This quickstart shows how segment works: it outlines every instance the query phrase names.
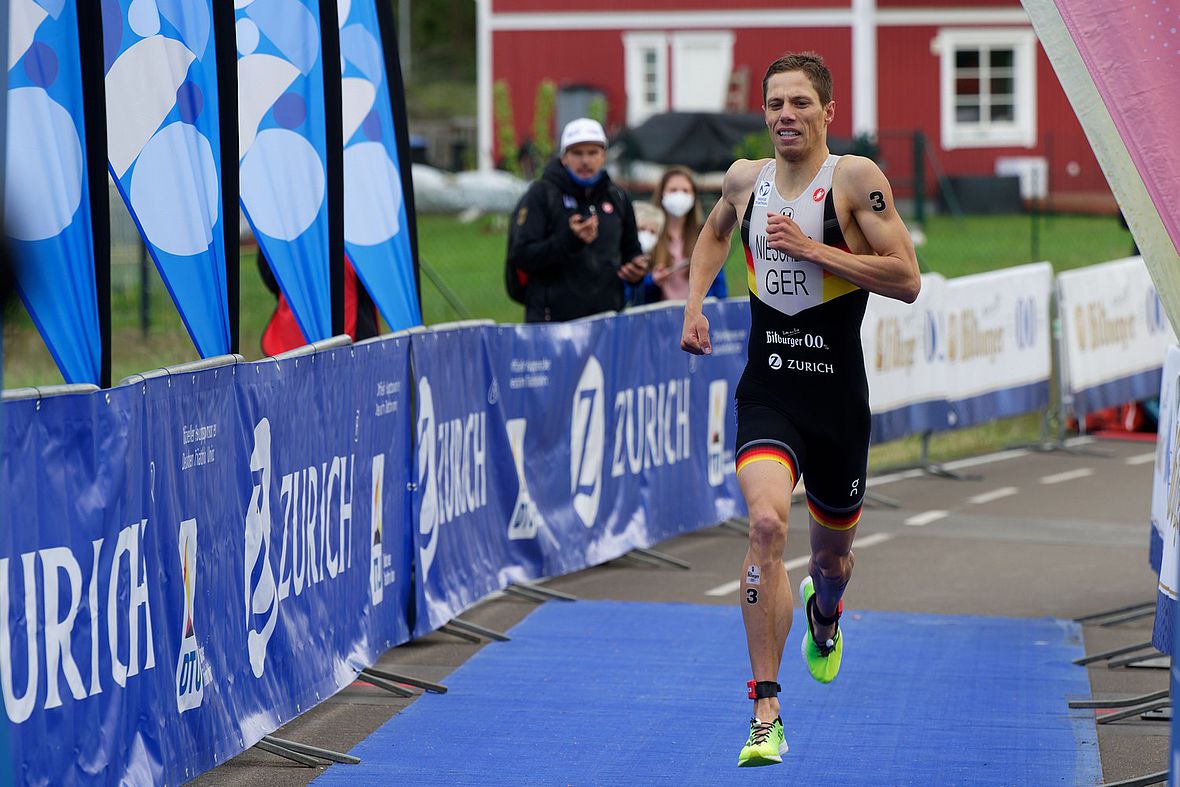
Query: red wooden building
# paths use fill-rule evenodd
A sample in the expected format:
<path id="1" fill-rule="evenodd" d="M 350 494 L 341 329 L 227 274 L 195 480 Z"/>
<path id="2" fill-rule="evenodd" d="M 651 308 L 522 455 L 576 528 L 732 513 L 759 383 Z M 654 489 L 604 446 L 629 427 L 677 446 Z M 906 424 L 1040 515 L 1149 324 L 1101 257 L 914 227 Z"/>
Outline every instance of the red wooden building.
<path id="1" fill-rule="evenodd" d="M 581 86 L 600 91 L 606 102 L 608 133 L 637 124 L 653 114 L 672 110 L 760 112 L 761 80 L 767 65 L 784 52 L 811 49 L 822 53 L 833 73 L 837 111 L 830 135 L 847 138 L 864 133 L 878 140 L 891 177 L 912 170 L 910 138 L 921 129 L 934 156 L 926 170 L 931 188 L 939 167 L 949 176 L 982 176 L 1020 172 L 1025 196 L 1048 192 L 1055 208 L 1114 211 L 1115 203 L 1097 161 L 1019 0 L 567 0 L 476 0 L 479 19 L 479 162 L 490 167 L 496 156 L 491 85 L 501 79 L 508 85 L 519 139 L 531 137 L 536 87 L 547 78 L 561 87 Z"/>

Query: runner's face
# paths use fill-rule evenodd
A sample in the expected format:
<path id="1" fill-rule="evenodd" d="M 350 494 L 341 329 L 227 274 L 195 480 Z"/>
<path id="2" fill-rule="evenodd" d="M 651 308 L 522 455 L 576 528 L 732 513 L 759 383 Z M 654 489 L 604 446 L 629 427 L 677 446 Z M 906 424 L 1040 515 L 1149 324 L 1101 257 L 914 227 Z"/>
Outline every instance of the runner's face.
<path id="1" fill-rule="evenodd" d="M 803 71 L 791 71 L 773 75 L 768 82 L 764 108 L 765 120 L 777 155 L 788 161 L 795 161 L 804 159 L 817 148 L 826 144 L 826 130 L 834 116 L 834 101 L 822 106 L 817 92 Z"/>

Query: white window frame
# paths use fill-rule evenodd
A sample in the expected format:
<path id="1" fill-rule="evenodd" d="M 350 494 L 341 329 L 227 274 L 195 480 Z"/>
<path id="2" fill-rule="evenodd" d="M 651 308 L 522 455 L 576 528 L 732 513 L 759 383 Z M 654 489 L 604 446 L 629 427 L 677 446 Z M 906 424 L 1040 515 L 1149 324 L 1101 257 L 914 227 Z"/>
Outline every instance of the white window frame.
<path id="1" fill-rule="evenodd" d="M 669 106 L 668 37 L 664 32 L 629 32 L 623 34 L 625 53 L 625 77 L 627 112 L 627 125 L 636 126 L 653 115 L 667 111 Z M 645 54 L 653 50 L 656 56 L 654 65 L 655 101 L 648 101 L 646 78 L 648 74 Z"/>
<path id="2" fill-rule="evenodd" d="M 726 92 L 733 66 L 733 46 L 735 37 L 733 31 L 693 31 L 675 33 L 671 36 L 672 70 L 673 79 L 671 104 L 673 109 L 681 109 L 681 98 L 685 90 L 691 92 L 697 88 L 692 85 L 681 85 L 677 75 L 681 72 L 677 65 L 689 55 L 685 54 L 696 46 L 703 44 L 714 46 L 723 57 L 721 89 L 715 111 L 724 111 L 726 99 Z"/>
<path id="3" fill-rule="evenodd" d="M 941 30 L 934 42 L 934 49 L 940 56 L 941 142 L 943 149 L 1003 147 L 1036 147 L 1036 37 L 1032 28 L 958 28 Z M 958 121 L 956 117 L 955 70 L 956 51 L 977 48 L 1011 48 L 1014 53 L 1013 71 L 1014 117 L 1013 122 L 997 122 L 989 120 L 977 124 Z"/>

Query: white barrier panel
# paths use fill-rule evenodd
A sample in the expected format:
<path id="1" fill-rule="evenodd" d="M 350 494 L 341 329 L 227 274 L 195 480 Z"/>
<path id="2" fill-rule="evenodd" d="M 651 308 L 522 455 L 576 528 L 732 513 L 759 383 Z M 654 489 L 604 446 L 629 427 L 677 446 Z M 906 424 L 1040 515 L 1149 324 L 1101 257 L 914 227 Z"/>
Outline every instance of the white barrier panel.
<path id="1" fill-rule="evenodd" d="M 1133 257 L 1062 273 L 1057 277 L 1058 299 L 1062 330 L 1061 350 L 1066 406 L 1075 413 L 1082 414 L 1124 402 L 1156 396 L 1160 387 L 1160 363 L 1167 349 L 1176 339 L 1150 277 L 1141 257 Z"/>
<path id="2" fill-rule="evenodd" d="M 1165 540 L 1174 536 L 1175 521 L 1180 514 L 1180 501 L 1174 501 L 1169 509 L 1169 480 L 1180 447 L 1180 418 L 1176 418 L 1176 411 L 1180 406 L 1180 345 L 1171 345 L 1165 358 L 1159 397 L 1159 409 L 1150 519 L 1152 528 L 1150 551 L 1152 568 L 1162 575 L 1161 556 Z"/>
<path id="3" fill-rule="evenodd" d="M 910 304 L 871 293 L 869 297 L 861 332 L 873 420 L 873 441 L 886 441 L 918 432 L 945 428 L 947 408 L 946 403 L 945 348 L 939 344 L 942 333 L 937 329 L 942 317 L 947 281 L 941 274 L 923 274 L 921 291 L 915 303 Z"/>
<path id="4" fill-rule="evenodd" d="M 1157 648 L 1169 654 L 1173 653 L 1174 609 L 1180 584 L 1180 555 L 1177 548 L 1177 540 L 1180 533 L 1180 347 L 1173 345 L 1168 349 L 1164 363 L 1160 393 L 1159 427 L 1151 509 L 1152 524 L 1162 537 L 1163 549 L 1158 588 L 1157 612 L 1153 632 L 1153 642 Z"/>
<path id="5" fill-rule="evenodd" d="M 947 427 L 964 427 L 1000 418 L 1041 410 L 1048 406 L 1051 365 L 1049 313 L 1053 272 L 1050 263 L 1041 262 L 949 280 L 945 295 L 945 342 L 940 342 L 940 356 L 945 352 L 945 373 L 947 398 L 950 402 Z"/>

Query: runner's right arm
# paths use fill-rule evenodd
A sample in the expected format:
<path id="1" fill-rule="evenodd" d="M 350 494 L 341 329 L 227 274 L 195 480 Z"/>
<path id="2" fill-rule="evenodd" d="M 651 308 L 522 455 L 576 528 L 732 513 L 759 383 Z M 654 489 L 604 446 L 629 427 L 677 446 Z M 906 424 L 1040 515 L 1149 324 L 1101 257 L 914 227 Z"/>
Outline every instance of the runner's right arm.
<path id="1" fill-rule="evenodd" d="M 723 182 L 722 195 L 705 221 L 693 251 L 690 266 L 689 293 L 685 307 L 681 344 L 682 350 L 694 354 L 709 354 L 711 350 L 708 319 L 702 313 L 703 300 L 723 266 L 728 255 L 733 231 L 737 225 L 762 162 L 742 159 L 735 162 L 728 170 Z"/>

